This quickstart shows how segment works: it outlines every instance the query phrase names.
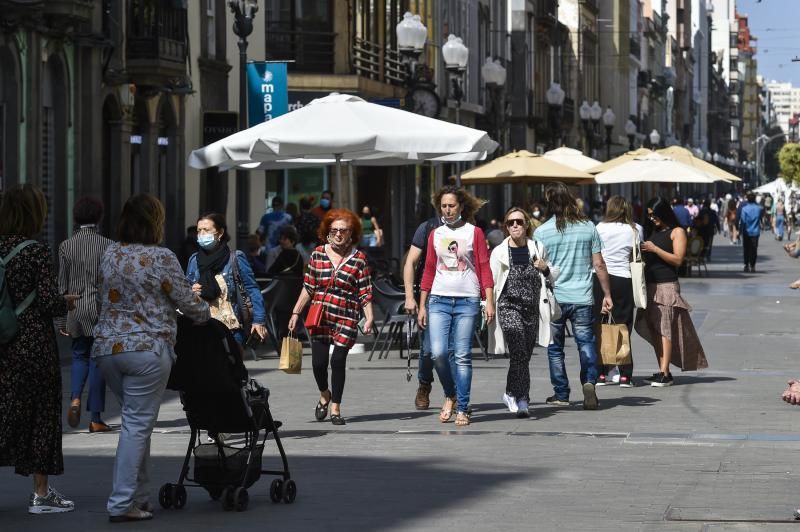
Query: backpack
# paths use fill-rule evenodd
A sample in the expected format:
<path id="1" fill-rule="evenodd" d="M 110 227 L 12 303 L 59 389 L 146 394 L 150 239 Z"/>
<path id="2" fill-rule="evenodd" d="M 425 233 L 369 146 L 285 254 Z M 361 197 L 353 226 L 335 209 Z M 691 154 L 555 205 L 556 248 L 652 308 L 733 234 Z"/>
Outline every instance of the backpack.
<path id="1" fill-rule="evenodd" d="M 0 344 L 5 344 L 9 342 L 13 339 L 17 332 L 18 325 L 17 318 L 28 308 L 35 298 L 36 294 L 36 290 L 31 291 L 19 305 L 15 307 L 10 291 L 6 275 L 6 267 L 14 257 L 23 249 L 29 245 L 36 243 L 34 240 L 26 240 L 16 246 L 4 257 L 0 257 Z"/>

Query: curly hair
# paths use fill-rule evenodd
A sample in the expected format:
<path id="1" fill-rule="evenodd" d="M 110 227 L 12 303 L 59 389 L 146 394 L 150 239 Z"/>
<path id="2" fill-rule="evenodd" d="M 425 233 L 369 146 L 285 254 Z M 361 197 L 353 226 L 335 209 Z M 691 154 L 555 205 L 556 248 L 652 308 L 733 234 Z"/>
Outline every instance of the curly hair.
<path id="1" fill-rule="evenodd" d="M 165 210 L 162 203 L 154 194 L 144 193 L 130 197 L 123 206 L 118 225 L 118 238 L 120 242 L 128 244 L 135 243 L 146 245 L 157 245 L 164 239 Z"/>
<path id="2" fill-rule="evenodd" d="M 510 235 L 508 226 L 506 224 L 511 214 L 516 212 L 521 213 L 525 221 L 525 226 L 526 234 L 529 239 L 532 238 L 533 232 L 533 228 L 530 215 L 526 212 L 523 208 L 514 206 L 508 209 L 504 215 L 502 228 L 505 235 L 508 236 Z"/>
<path id="3" fill-rule="evenodd" d="M 43 192 L 39 187 L 29 184 L 14 185 L 4 193 L 0 205 L 0 234 L 16 234 L 31 238 L 42 230 L 47 214 L 47 201 Z"/>
<path id="4" fill-rule="evenodd" d="M 555 182 L 550 184 L 545 188 L 544 197 L 549 215 L 555 216 L 556 229 L 563 233 L 568 225 L 588 221 L 588 217 L 579 207 L 575 197 L 566 185 L 561 182 Z"/>
<path id="5" fill-rule="evenodd" d="M 346 222 L 349 226 L 351 230 L 351 243 L 356 246 L 360 243 L 362 235 L 362 226 L 359 217 L 352 211 L 348 209 L 330 209 L 325 215 L 319 226 L 318 235 L 320 241 L 327 242 L 327 238 L 330 231 L 331 226 L 335 221 L 340 220 Z"/>
<path id="6" fill-rule="evenodd" d="M 475 223 L 475 214 L 487 201 L 474 196 L 463 188 L 450 185 L 446 185 L 432 195 L 432 204 L 437 213 L 441 214 L 441 200 L 444 195 L 451 194 L 455 196 L 458 202 L 462 207 L 461 215 L 463 219 L 473 224 Z"/>

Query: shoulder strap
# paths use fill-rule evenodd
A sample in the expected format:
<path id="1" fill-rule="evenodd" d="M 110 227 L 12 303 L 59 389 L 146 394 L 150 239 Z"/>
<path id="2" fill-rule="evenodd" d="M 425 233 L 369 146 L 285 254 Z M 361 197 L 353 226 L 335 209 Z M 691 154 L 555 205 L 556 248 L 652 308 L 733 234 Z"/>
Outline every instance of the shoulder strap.
<path id="1" fill-rule="evenodd" d="M 25 240 L 13 248 L 6 256 L 2 258 L 3 264 L 8 264 L 21 250 L 30 245 L 37 242 L 34 240 Z"/>
<path id="2" fill-rule="evenodd" d="M 641 262 L 642 260 L 640 247 L 638 230 L 636 228 L 632 228 L 633 238 L 632 251 L 633 257 L 633 262 Z"/>

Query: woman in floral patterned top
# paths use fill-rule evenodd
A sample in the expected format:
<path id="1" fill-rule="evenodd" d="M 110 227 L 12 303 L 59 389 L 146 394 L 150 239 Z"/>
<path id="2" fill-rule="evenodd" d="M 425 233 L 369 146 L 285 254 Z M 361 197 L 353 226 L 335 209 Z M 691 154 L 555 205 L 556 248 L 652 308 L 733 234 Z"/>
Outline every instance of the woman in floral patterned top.
<path id="1" fill-rule="evenodd" d="M 340 412 L 340 405 L 344 387 L 346 358 L 357 337 L 359 320 L 362 309 L 366 320 L 363 329 L 365 334 L 369 333 L 373 324 L 372 303 L 372 285 L 365 255 L 354 247 L 361 237 L 361 224 L 359 218 L 351 211 L 343 209 L 331 209 L 325 216 L 320 226 L 319 235 L 321 240 L 327 239 L 328 244 L 316 248 L 311 256 L 302 291 L 295 305 L 288 326 L 290 331 L 295 331 L 300 314 L 309 301 L 323 305 L 322 318 L 319 326 L 311 329 L 313 371 L 320 393 L 320 399 L 315 410 L 315 416 L 318 421 L 324 421 L 331 404 L 331 422 L 335 425 L 344 425 L 345 421 Z M 332 344 L 334 349 L 330 359 L 332 387 L 328 389 L 329 350 Z"/>
<path id="2" fill-rule="evenodd" d="M 163 239 L 165 213 L 161 202 L 150 193 L 130 197 L 123 208 L 118 228 L 119 242 L 109 246 L 101 262 L 98 284 L 99 318 L 94 330 L 95 341 L 92 353 L 111 390 L 122 403 L 122 427 L 115 460 L 112 492 L 106 505 L 111 522 L 151 519 L 153 514 L 149 512 L 148 474 L 150 439 L 173 362 L 177 328 L 177 310 L 196 322 L 206 322 L 210 317 L 208 304 L 192 291 L 173 252 L 158 245 Z"/>

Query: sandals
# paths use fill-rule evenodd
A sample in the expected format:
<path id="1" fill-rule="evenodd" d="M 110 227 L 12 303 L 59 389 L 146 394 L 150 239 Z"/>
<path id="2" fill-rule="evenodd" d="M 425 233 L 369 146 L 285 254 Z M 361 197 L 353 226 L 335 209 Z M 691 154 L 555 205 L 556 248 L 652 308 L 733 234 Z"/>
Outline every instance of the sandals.
<path id="1" fill-rule="evenodd" d="M 471 415 L 467 412 L 458 412 L 456 416 L 455 423 L 456 426 L 466 426 L 470 425 L 470 421 Z"/>
<path id="2" fill-rule="evenodd" d="M 441 409 L 439 419 L 443 423 L 448 423 L 453 416 L 453 410 L 456 402 L 456 398 L 446 398 L 444 404 Z M 451 407 L 447 408 L 448 400 L 450 402 L 450 406 Z"/>

